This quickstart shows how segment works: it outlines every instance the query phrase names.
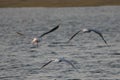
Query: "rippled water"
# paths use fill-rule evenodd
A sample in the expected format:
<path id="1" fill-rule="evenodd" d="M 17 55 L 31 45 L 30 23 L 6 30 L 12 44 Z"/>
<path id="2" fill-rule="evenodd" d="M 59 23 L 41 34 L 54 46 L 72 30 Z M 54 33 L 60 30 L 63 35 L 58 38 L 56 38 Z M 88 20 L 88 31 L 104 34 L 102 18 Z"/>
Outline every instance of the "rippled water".
<path id="1" fill-rule="evenodd" d="M 0 8 L 0 80 L 120 80 L 120 25 L 120 7 L 118 6 L 104 6 L 102 7 L 87 7 L 65 8 Z M 93 33 L 87 34 L 80 34 L 75 37 L 70 43 L 65 43 L 71 36 L 72 35 L 80 29 L 82 29 L 83 28 L 90 28 L 97 29 L 102 32 L 110 47 L 106 47 L 104 43 L 98 35 Z M 52 33 L 44 37 L 42 43 L 41 41 L 38 48 L 33 48 L 31 44 L 31 39 L 35 36 L 37 36 L 54 27 L 59 24 L 61 24 L 59 29 Z M 52 58 L 58 58 L 60 57 L 64 57 L 68 60 L 69 60 L 79 69 L 80 73 L 78 73 L 69 65 L 63 62 L 58 64 L 59 63 L 52 63 L 47 66 L 41 70 L 40 71 L 40 67 Z M 21 32 L 26 36 L 20 36 L 16 34 L 16 31 Z"/>

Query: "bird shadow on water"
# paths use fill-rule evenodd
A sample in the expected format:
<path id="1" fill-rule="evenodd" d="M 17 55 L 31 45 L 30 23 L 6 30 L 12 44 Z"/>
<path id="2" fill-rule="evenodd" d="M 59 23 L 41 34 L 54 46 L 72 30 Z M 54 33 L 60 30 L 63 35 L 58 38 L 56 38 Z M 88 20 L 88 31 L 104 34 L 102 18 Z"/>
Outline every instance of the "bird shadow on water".
<path id="1" fill-rule="evenodd" d="M 107 47 L 111 47 L 113 45 L 96 45 L 97 48 L 102 48 Z"/>
<path id="2" fill-rule="evenodd" d="M 0 79 L 2 80 L 4 80 L 2 79 L 7 80 L 11 78 L 19 78 L 21 76 L 1 76 Z"/>
<path id="3" fill-rule="evenodd" d="M 52 42 L 52 44 L 67 44 L 69 42 Z"/>
<path id="4" fill-rule="evenodd" d="M 120 53 L 116 52 L 112 53 L 109 53 L 109 55 L 120 55 Z"/>
<path id="5" fill-rule="evenodd" d="M 47 46 L 52 47 L 60 46 L 62 47 L 65 46 L 63 47 L 68 46 L 75 46 L 77 45 L 70 44 L 67 42 L 53 42 L 49 45 Z"/>

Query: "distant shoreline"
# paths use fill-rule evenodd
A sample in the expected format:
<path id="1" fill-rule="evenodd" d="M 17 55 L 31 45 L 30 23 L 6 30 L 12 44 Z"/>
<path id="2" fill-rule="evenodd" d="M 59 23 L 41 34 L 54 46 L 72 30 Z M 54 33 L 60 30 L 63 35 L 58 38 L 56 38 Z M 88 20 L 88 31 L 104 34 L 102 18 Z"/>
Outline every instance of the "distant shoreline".
<path id="1" fill-rule="evenodd" d="M 3 7 L 76 7 L 91 6 L 115 6 L 113 5 L 117 6 L 115 5 L 119 6 L 120 4 L 120 0 L 108 0 L 110 1 L 106 0 L 50 0 L 52 1 L 48 0 L 10 0 L 12 1 L 6 0 L 0 0 L 0 5 L 1 9 Z"/>

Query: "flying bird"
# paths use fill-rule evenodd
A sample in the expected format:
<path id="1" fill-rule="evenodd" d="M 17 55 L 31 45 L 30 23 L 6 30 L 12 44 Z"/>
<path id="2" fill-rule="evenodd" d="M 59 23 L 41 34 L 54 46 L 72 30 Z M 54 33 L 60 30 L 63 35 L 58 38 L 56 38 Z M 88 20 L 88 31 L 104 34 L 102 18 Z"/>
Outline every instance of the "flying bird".
<path id="1" fill-rule="evenodd" d="M 48 34 L 58 29 L 59 27 L 59 25 L 57 25 L 57 26 L 50 30 L 37 37 L 33 38 L 32 42 L 31 43 L 38 46 L 38 43 L 43 39 L 41 38 Z"/>
<path id="2" fill-rule="evenodd" d="M 76 71 L 80 73 L 78 69 L 69 61 L 67 60 L 63 57 L 61 58 L 52 59 L 43 65 L 40 69 L 40 70 L 52 62 L 57 62 L 57 63 L 61 62 L 65 62 L 71 65 Z"/>
<path id="3" fill-rule="evenodd" d="M 107 46 L 108 46 L 108 44 L 106 40 L 104 38 L 101 32 L 94 29 L 83 29 L 78 31 L 73 35 L 72 36 L 68 41 L 69 42 L 78 34 L 81 32 L 84 33 L 88 33 L 93 32 L 99 35 Z"/>
<path id="4" fill-rule="evenodd" d="M 59 25 L 57 25 L 57 26 L 48 31 L 37 37 L 34 37 L 31 42 L 32 44 L 37 46 L 38 48 L 38 43 L 43 39 L 41 38 L 48 34 L 58 29 L 59 27 Z M 20 32 L 17 32 L 15 33 L 21 36 L 25 36 L 23 37 L 27 36 L 25 35 L 24 34 Z"/>

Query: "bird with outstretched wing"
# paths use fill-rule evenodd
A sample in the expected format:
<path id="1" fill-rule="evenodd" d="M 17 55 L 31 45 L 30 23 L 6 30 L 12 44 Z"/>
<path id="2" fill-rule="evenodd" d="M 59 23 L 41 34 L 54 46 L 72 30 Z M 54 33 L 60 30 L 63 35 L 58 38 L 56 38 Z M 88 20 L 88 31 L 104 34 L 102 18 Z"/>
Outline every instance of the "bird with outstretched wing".
<path id="1" fill-rule="evenodd" d="M 53 59 L 44 64 L 40 69 L 40 70 L 52 62 L 65 62 L 69 64 L 78 72 L 80 71 L 69 61 L 63 58 L 56 58 L 58 59 Z"/>
<path id="2" fill-rule="evenodd" d="M 76 32 L 76 33 L 72 35 L 68 41 L 69 43 L 78 33 L 82 32 L 83 33 L 87 33 L 94 32 L 99 35 L 107 46 L 108 46 L 108 44 L 106 40 L 104 38 L 101 32 L 94 29 L 83 29 Z"/>

